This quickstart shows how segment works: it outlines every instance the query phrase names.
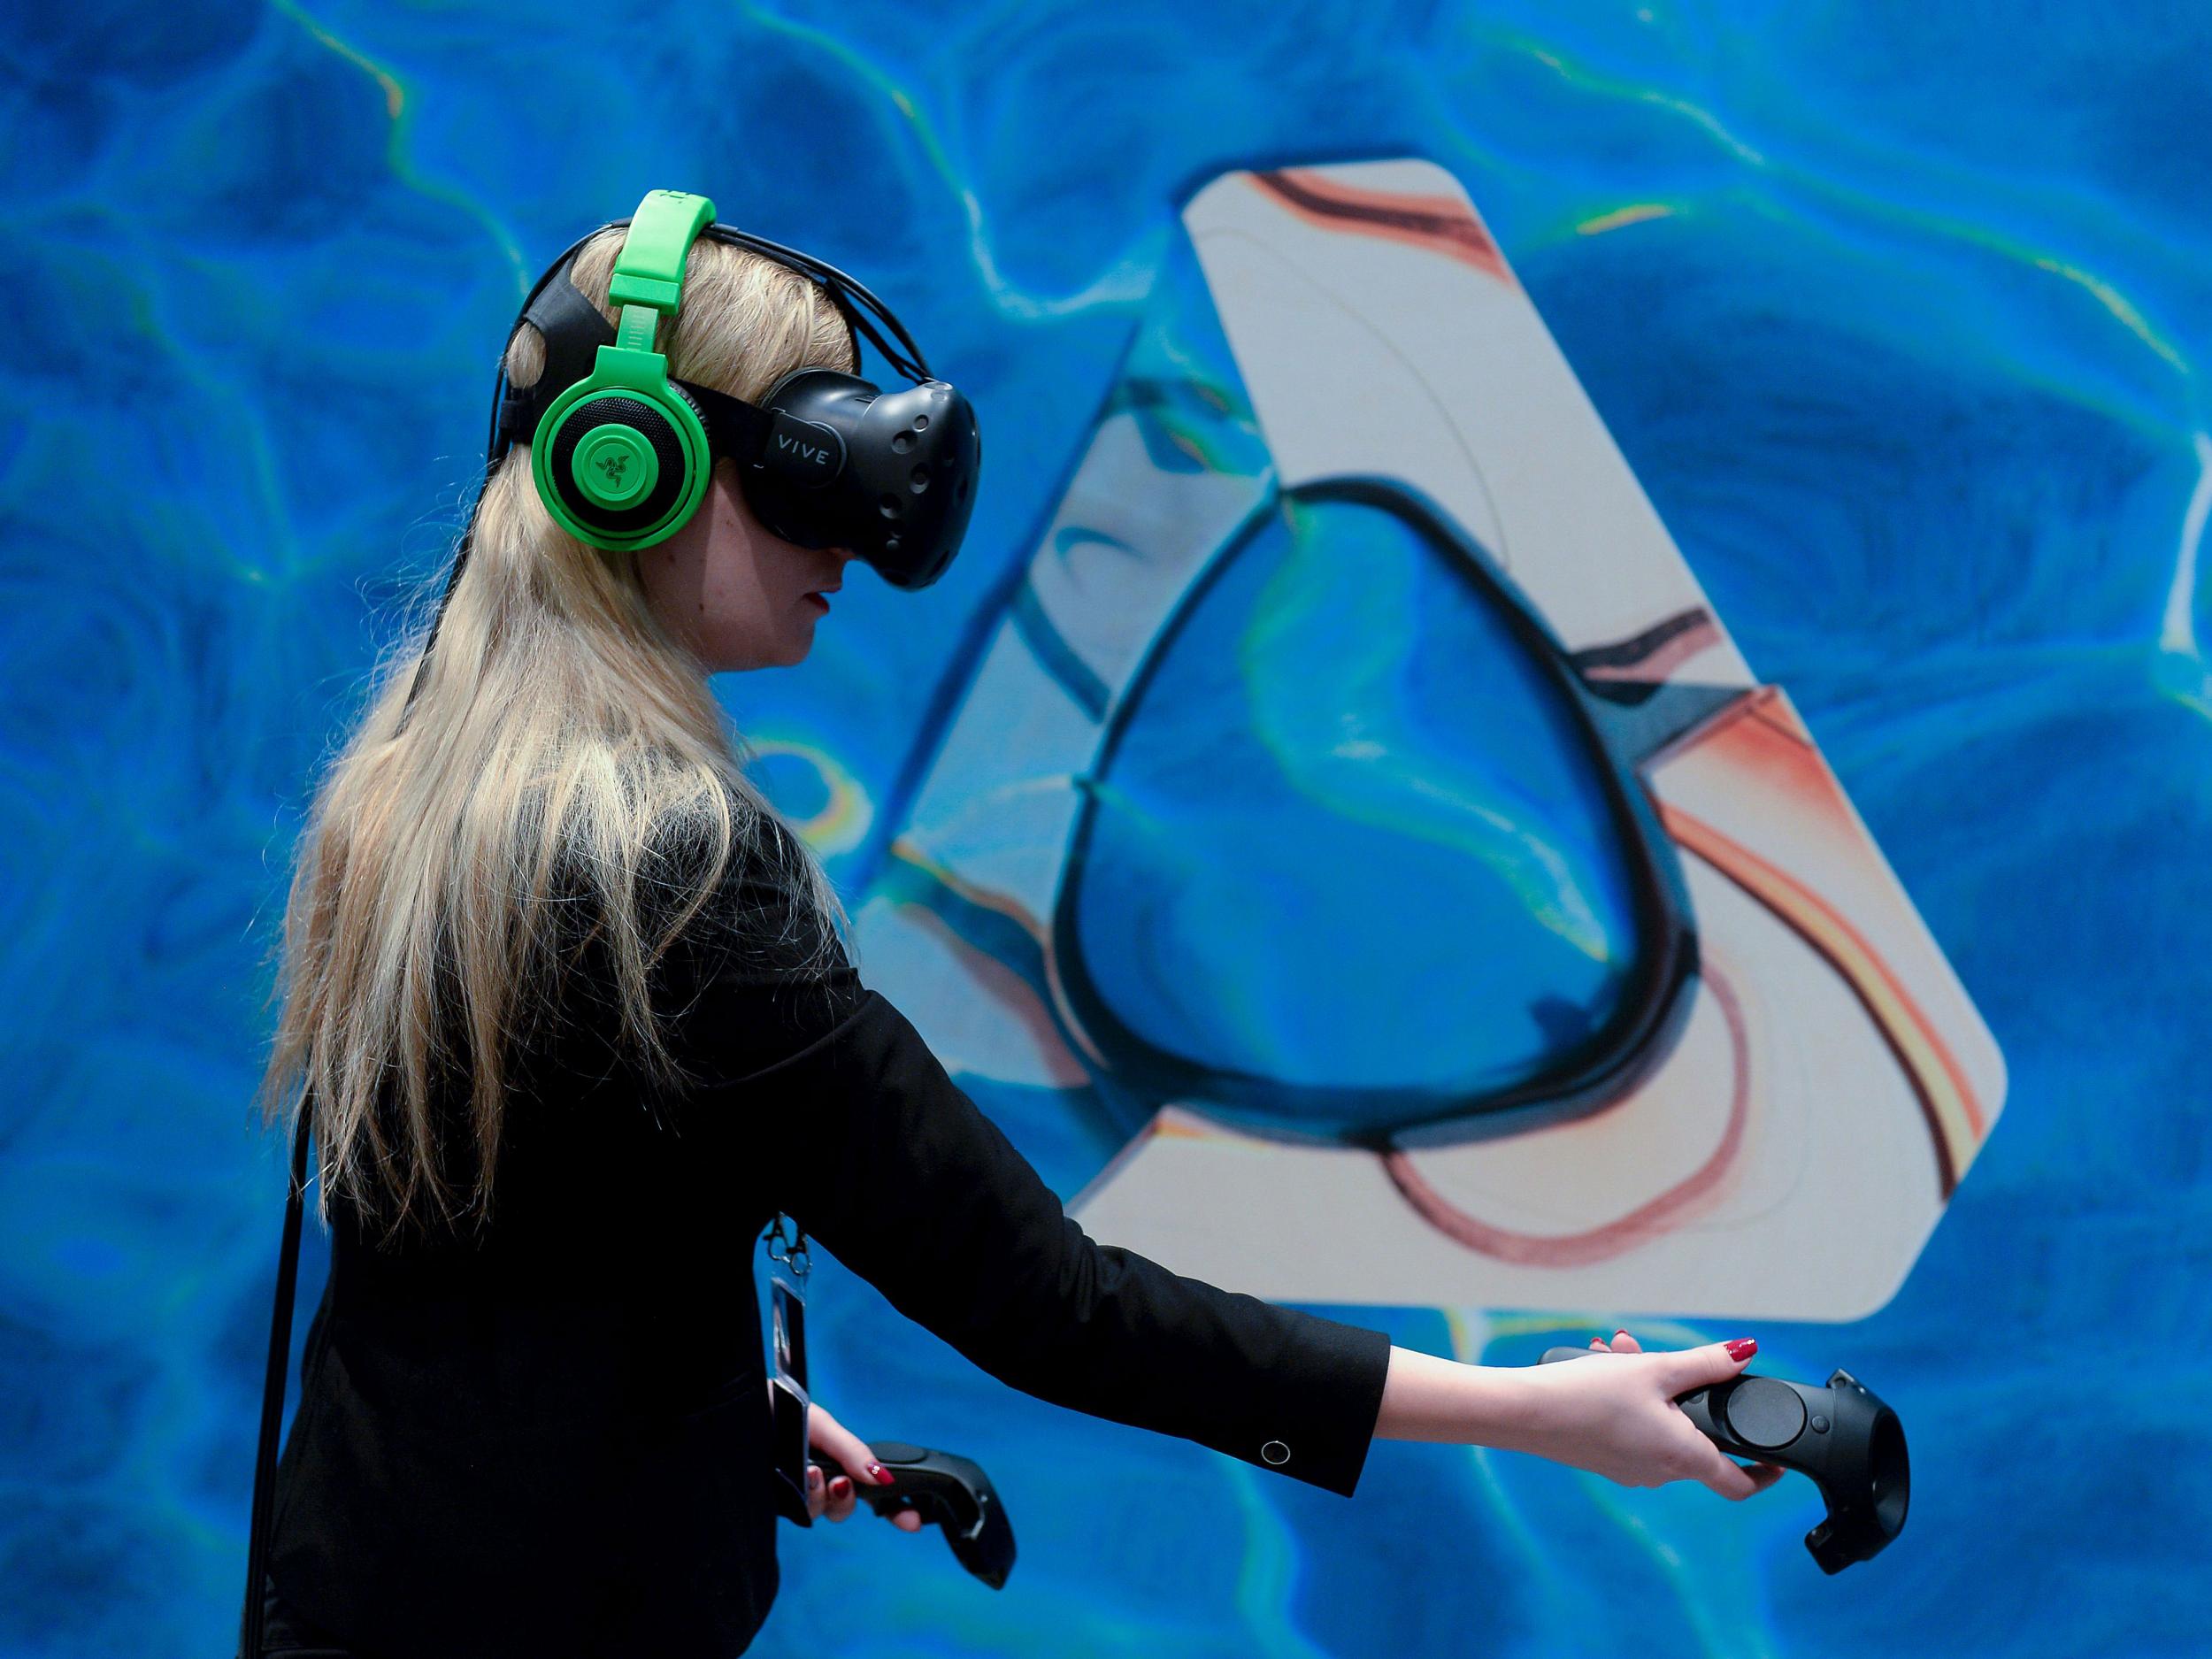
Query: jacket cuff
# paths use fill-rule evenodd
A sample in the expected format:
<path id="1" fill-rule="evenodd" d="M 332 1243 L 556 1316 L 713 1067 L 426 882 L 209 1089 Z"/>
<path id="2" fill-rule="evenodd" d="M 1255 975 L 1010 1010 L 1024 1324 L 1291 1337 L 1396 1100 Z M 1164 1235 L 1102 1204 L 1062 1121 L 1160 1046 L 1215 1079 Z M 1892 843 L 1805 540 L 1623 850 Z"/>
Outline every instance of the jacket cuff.
<path id="1" fill-rule="evenodd" d="M 1239 1415 L 1241 1426 L 1234 1440 L 1214 1440 L 1213 1448 L 1248 1463 L 1348 1497 L 1353 1496 L 1373 1440 L 1386 1379 L 1392 1342 L 1388 1333 L 1277 1305 L 1291 1319 L 1291 1330 L 1279 1364 L 1268 1370 L 1257 1396 Z"/>

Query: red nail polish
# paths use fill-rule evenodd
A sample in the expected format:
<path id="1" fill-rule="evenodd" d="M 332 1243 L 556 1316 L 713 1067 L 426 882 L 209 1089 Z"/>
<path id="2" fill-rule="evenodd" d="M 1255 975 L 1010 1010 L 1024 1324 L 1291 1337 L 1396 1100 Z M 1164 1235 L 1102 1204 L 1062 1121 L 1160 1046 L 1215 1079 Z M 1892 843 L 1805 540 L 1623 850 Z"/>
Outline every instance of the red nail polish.
<path id="1" fill-rule="evenodd" d="M 887 1471 L 879 1463 L 872 1463 L 866 1466 L 868 1473 L 879 1484 L 891 1484 L 892 1478 Z"/>
<path id="2" fill-rule="evenodd" d="M 850 1479 L 843 1475 L 839 1475 L 831 1484 L 831 1494 L 841 1500 L 852 1490 Z"/>
<path id="3" fill-rule="evenodd" d="M 1734 1340 L 1726 1344 L 1727 1350 L 1732 1359 L 1740 1363 L 1756 1353 L 1759 1347 L 1755 1339 L 1747 1338 Z"/>

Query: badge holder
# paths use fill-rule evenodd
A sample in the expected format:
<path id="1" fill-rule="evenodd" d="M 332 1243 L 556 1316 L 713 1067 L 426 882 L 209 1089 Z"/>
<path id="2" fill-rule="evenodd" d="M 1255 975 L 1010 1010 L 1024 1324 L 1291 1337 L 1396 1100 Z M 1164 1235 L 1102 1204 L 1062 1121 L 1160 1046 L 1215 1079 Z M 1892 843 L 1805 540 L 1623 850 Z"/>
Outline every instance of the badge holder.
<path id="1" fill-rule="evenodd" d="M 808 1422 L 810 1401 L 807 1387 L 804 1321 L 804 1291 L 811 1263 L 803 1228 L 792 1222 L 793 1237 L 786 1237 L 786 1217 L 778 1213 L 765 1238 L 771 1266 L 772 1372 L 769 1382 L 772 1409 L 773 1483 L 779 1513 L 803 1528 L 812 1525 L 807 1501 L 806 1471 L 810 1457 Z"/>

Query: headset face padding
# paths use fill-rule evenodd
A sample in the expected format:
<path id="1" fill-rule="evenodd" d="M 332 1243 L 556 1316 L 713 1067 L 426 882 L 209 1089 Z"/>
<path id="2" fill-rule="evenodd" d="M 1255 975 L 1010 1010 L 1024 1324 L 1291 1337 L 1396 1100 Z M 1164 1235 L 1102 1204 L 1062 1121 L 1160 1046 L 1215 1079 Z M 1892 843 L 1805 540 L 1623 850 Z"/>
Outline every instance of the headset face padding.
<path id="1" fill-rule="evenodd" d="M 947 382 L 934 380 L 882 392 L 864 378 L 824 368 L 803 368 L 784 375 L 760 402 L 773 419 L 757 463 L 740 472 L 748 503 L 771 533 L 803 547 L 849 547 L 894 586 L 913 590 L 936 580 L 957 549 L 972 511 L 981 444 L 969 401 Z"/>

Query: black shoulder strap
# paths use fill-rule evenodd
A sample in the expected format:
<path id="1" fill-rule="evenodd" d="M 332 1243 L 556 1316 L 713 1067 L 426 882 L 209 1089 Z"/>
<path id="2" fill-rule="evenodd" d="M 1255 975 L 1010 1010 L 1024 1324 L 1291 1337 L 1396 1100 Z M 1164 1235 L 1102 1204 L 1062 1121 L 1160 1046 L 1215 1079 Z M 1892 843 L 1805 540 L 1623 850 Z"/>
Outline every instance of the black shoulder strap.
<path id="1" fill-rule="evenodd" d="M 302 1230 L 306 1159 L 311 1116 L 308 1102 L 303 1102 L 295 1133 L 266 1372 L 258 1454 L 251 1505 L 246 1588 L 242 1628 L 241 1659 L 263 1659 L 265 1604 L 264 1589 L 275 1473 L 288 1367 L 289 1340 L 295 1297 L 298 1247 Z"/>

